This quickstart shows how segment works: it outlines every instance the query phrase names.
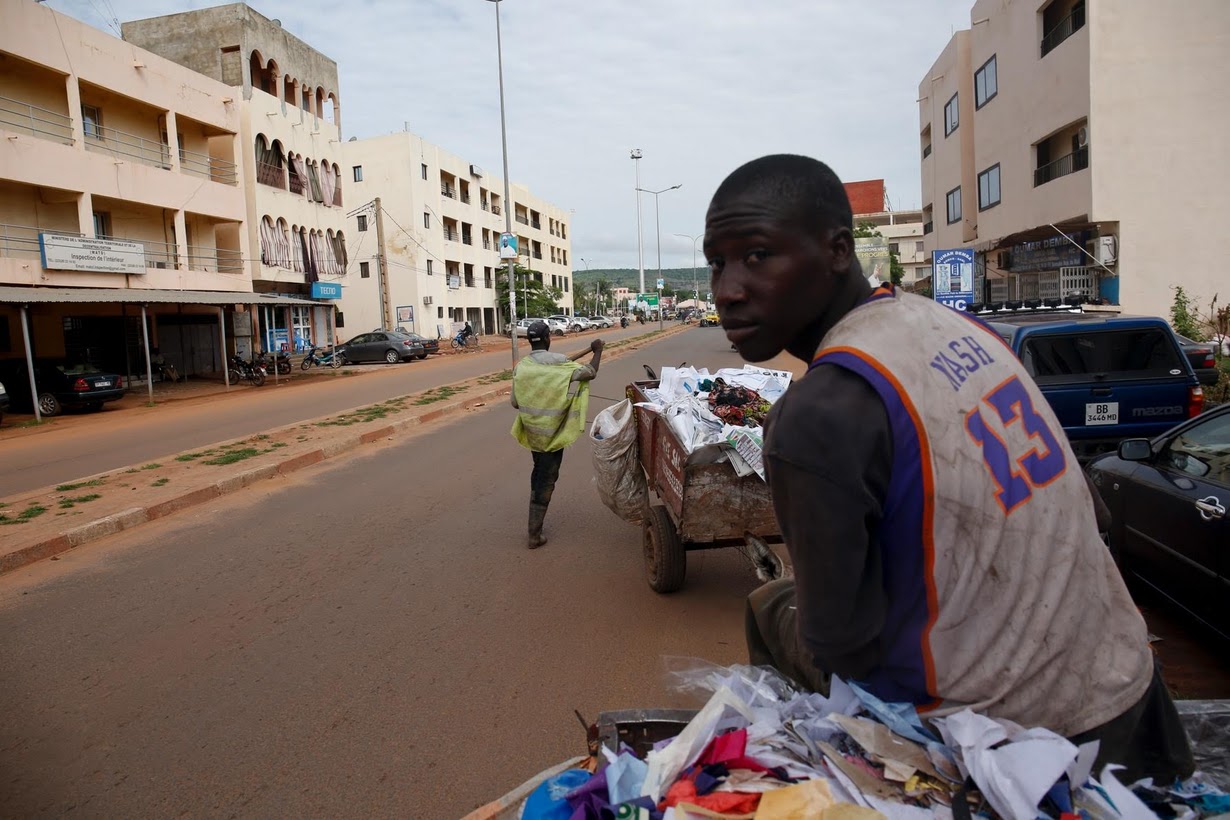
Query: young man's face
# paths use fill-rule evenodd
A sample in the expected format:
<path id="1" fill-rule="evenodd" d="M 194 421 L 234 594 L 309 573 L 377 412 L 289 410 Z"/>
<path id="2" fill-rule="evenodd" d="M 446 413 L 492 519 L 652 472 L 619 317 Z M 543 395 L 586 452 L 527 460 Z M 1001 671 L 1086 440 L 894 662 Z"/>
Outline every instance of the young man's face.
<path id="1" fill-rule="evenodd" d="M 713 202 L 707 215 L 704 249 L 711 271 L 711 287 L 725 333 L 743 358 L 752 362 L 768 360 L 785 349 L 825 312 L 836 286 L 832 232 L 802 228 L 787 220 L 771 206 L 737 196 L 728 202 Z"/>

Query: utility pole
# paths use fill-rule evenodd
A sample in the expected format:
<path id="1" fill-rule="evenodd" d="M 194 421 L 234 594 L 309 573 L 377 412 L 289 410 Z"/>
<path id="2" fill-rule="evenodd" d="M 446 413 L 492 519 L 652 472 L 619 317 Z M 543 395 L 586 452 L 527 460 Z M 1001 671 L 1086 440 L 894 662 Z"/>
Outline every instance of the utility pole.
<path id="1" fill-rule="evenodd" d="M 642 211 L 641 206 L 639 178 L 639 161 L 642 157 L 642 151 L 638 148 L 631 151 L 631 157 L 634 161 L 635 171 L 635 182 L 637 205 L 638 254 L 639 286 L 638 294 L 645 292 L 643 248 Z"/>
<path id="2" fill-rule="evenodd" d="M 512 210 L 514 206 L 510 192 L 504 87 L 502 64 L 502 41 L 499 6 L 500 0 L 489 0 L 494 3 L 496 10 L 497 46 L 497 55 L 499 86 L 501 133 L 504 186 L 504 199 L 503 203 L 507 234 L 512 236 Z M 519 358 L 518 341 L 516 330 L 517 318 L 515 300 L 515 269 L 516 257 L 507 259 L 507 273 L 509 285 L 509 300 L 511 352 L 512 363 L 515 368 Z"/>
<path id="3" fill-rule="evenodd" d="M 394 328 L 390 307 L 390 298 L 388 284 L 387 262 L 383 220 L 383 211 L 380 197 L 376 197 L 374 201 L 378 250 L 377 258 L 378 266 L 380 306 L 382 327 L 388 329 Z"/>

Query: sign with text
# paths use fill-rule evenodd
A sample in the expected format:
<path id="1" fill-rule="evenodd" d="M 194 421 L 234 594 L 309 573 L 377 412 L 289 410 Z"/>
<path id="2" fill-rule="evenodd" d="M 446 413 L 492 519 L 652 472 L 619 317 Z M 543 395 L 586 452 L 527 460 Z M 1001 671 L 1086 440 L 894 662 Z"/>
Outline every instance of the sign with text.
<path id="1" fill-rule="evenodd" d="M 1076 232 L 1047 238 L 1042 240 L 1015 245 L 1011 248 L 1009 268 L 1013 273 L 1047 271 L 1054 271 L 1064 267 L 1078 267 L 1087 264 L 1083 249 L 1088 240 L 1089 232 Z"/>
<path id="2" fill-rule="evenodd" d="M 935 301 L 957 310 L 963 310 L 974 301 L 973 280 L 974 253 L 972 249 L 934 250 L 932 288 Z"/>
<path id="3" fill-rule="evenodd" d="M 891 260 L 890 249 L 884 237 L 880 235 L 870 237 L 855 237 L 855 253 L 860 263 L 864 274 L 870 281 L 873 277 L 878 282 L 891 281 Z"/>
<path id="4" fill-rule="evenodd" d="M 404 324 L 413 324 L 414 320 L 414 306 L 398 306 L 396 309 L 397 322 L 399 325 Z"/>
<path id="5" fill-rule="evenodd" d="M 316 281 L 311 284 L 311 297 L 315 299 L 340 299 L 342 296 L 342 286 L 337 283 Z"/>
<path id="6" fill-rule="evenodd" d="M 501 260 L 515 260 L 519 257 L 518 246 L 518 239 L 514 234 L 508 233 L 502 233 L 500 237 L 499 251 Z"/>
<path id="7" fill-rule="evenodd" d="M 53 270 L 134 274 L 147 274 L 143 243 L 105 239 L 98 239 L 50 233 L 39 233 L 39 243 L 42 266 L 46 269 Z"/>

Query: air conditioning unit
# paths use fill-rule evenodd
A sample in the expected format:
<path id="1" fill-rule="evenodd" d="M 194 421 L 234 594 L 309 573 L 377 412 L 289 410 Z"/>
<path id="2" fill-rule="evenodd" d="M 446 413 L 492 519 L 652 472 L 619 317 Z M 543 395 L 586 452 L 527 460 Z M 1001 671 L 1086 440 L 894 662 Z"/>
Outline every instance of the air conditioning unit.
<path id="1" fill-rule="evenodd" d="M 433 304 L 433 297 L 429 295 L 423 297 L 423 303 L 425 306 L 429 306 Z"/>
<path id="2" fill-rule="evenodd" d="M 470 174 L 475 177 L 483 177 L 484 175 L 483 169 L 475 164 L 471 164 L 470 169 Z"/>
<path id="3" fill-rule="evenodd" d="M 1011 255 L 1011 251 L 1001 251 L 998 255 L 997 266 L 1000 271 L 1007 271 L 1011 269 L 1012 260 Z"/>
<path id="4" fill-rule="evenodd" d="M 1078 129 L 1077 136 L 1077 146 L 1082 148 L 1087 147 L 1088 143 L 1089 130 L 1087 126 L 1083 126 Z"/>
<path id="5" fill-rule="evenodd" d="M 1107 265 L 1114 264 L 1117 259 L 1117 237 L 1112 236 L 1102 236 L 1098 238 L 1096 248 L 1096 257 L 1098 262 L 1103 265 Z"/>

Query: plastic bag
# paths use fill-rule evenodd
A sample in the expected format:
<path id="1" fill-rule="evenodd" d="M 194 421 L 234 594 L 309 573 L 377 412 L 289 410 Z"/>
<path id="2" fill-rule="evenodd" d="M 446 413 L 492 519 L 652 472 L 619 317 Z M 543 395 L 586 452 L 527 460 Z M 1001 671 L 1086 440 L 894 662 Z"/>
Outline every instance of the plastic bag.
<path id="1" fill-rule="evenodd" d="M 590 429 L 593 450 L 594 480 L 599 495 L 605 506 L 625 521 L 636 523 L 642 520 L 648 507 L 648 495 L 646 479 L 638 459 L 637 427 L 631 401 L 626 399 L 598 413 Z"/>
<path id="2" fill-rule="evenodd" d="M 1175 704 L 1190 741 L 1197 770 L 1202 771 L 1214 783 L 1225 790 L 1230 790 L 1230 700 L 1177 700 Z"/>

